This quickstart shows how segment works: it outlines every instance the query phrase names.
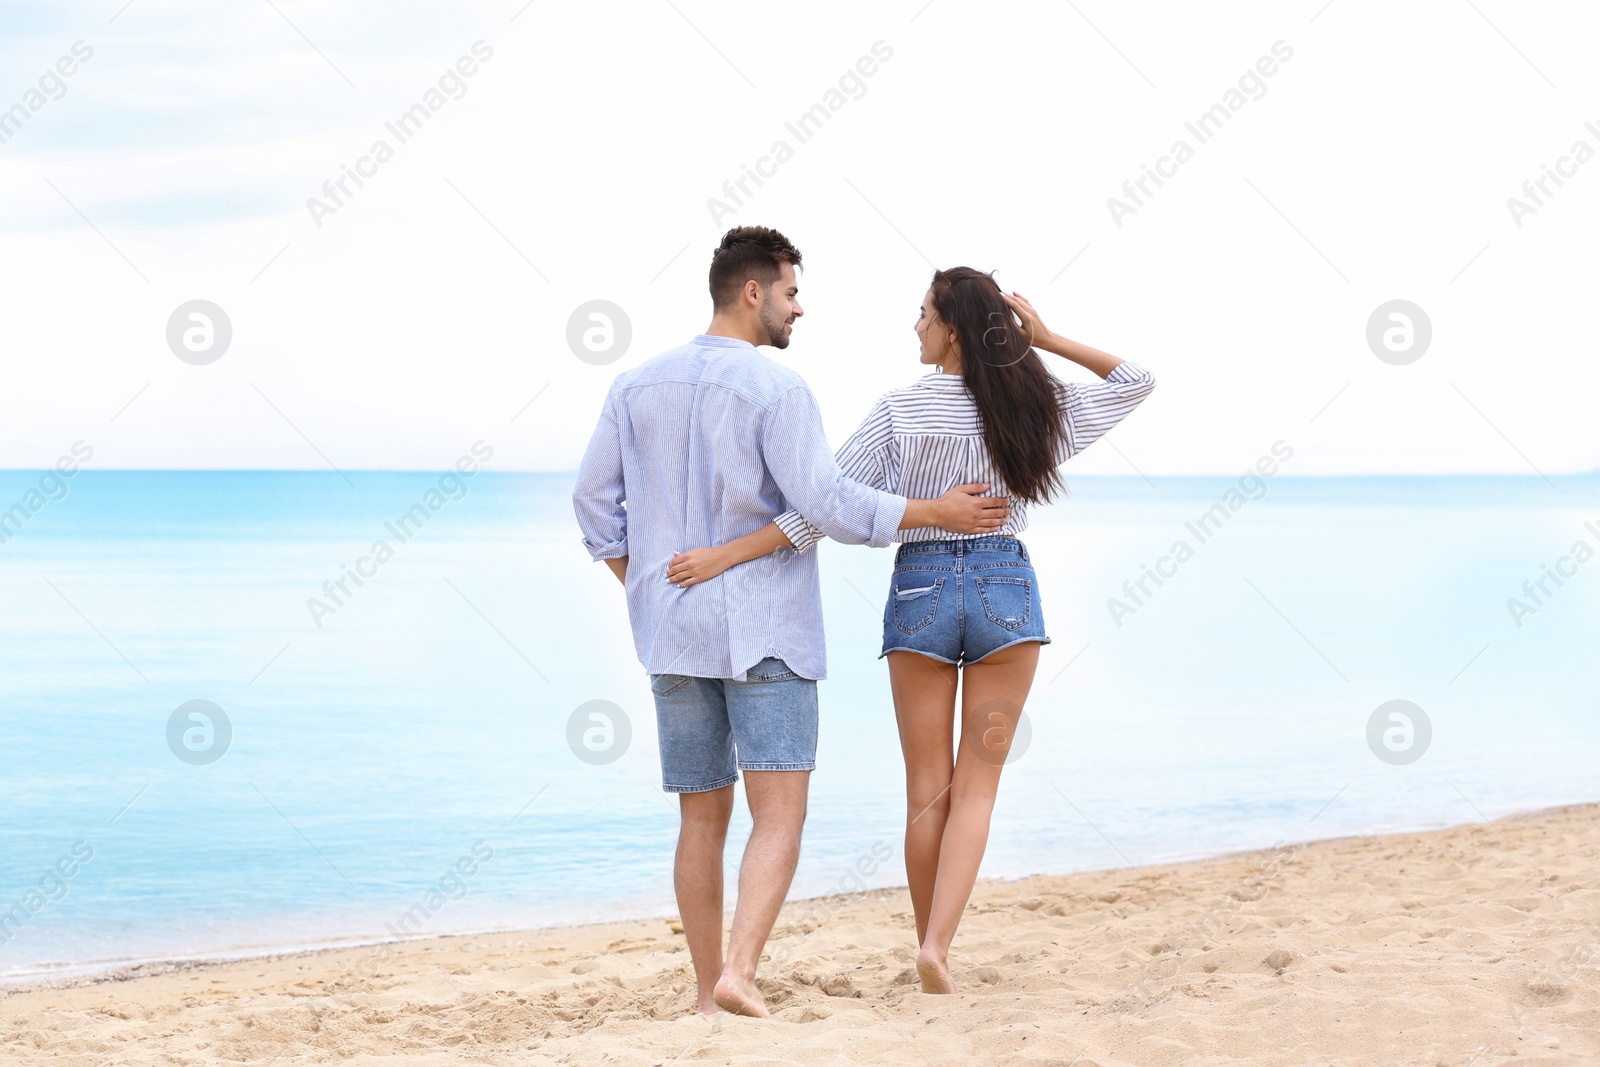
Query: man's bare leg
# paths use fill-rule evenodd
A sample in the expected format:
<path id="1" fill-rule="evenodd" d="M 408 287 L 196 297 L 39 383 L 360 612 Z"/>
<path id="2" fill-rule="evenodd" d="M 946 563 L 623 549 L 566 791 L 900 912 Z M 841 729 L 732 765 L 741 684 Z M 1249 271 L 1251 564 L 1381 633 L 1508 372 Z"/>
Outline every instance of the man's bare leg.
<path id="1" fill-rule="evenodd" d="M 730 785 L 711 791 L 679 794 L 681 822 L 674 869 L 675 894 L 698 985 L 697 1005 L 699 1013 L 712 1014 L 719 1010 L 713 994 L 723 967 L 722 940 L 724 892 L 724 847 L 733 805 L 734 786 Z"/>
<path id="2" fill-rule="evenodd" d="M 745 771 L 744 779 L 753 825 L 740 868 L 738 894 L 726 965 L 714 989 L 715 1004 L 732 1013 L 765 1018 L 769 1013 L 754 980 L 759 958 L 790 886 L 797 864 L 806 809 L 810 771 Z"/>

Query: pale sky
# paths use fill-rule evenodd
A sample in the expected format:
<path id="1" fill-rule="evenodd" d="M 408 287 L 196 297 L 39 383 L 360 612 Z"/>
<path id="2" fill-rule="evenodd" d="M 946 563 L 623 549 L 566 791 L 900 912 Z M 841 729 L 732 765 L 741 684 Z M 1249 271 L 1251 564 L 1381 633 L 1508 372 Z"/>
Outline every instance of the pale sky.
<path id="1" fill-rule="evenodd" d="M 6 3 L 0 53 L 0 283 L 5 288 L 0 467 L 46 467 L 82 438 L 99 468 L 443 469 L 479 438 L 497 450 L 489 470 L 573 470 L 611 378 L 706 327 L 705 267 L 721 233 L 736 222 L 778 226 L 803 250 L 802 319 L 780 359 L 807 377 L 838 445 L 881 393 L 920 375 L 911 325 L 933 266 L 975 265 L 1031 298 L 1055 331 L 1148 366 L 1160 383 L 1148 403 L 1072 468 L 1082 474 L 1238 474 L 1281 438 L 1296 450 L 1284 473 L 1576 472 L 1600 467 L 1593 318 L 1600 172 L 1600 77 L 1589 55 L 1600 13 L 1578 5 L 1357 2 L 1125 5 L 904 0 L 796 5 L 654 0 L 602 4 L 353 2 L 107 0 L 102 3 Z M 581 361 L 567 345 L 568 317 L 590 299 L 621 306 L 632 325 L 627 352 L 605 366 Z M 202 366 L 180 360 L 167 345 L 168 318 L 192 299 L 216 303 L 232 323 L 229 349 Z M 1403 366 L 1379 360 L 1367 343 L 1368 319 L 1392 299 L 1420 306 L 1432 325 L 1428 350 Z M 728 215 L 707 203 L 758 163 L 768 173 Z M 336 206 L 322 191 L 346 166 L 369 172 Z M 1148 166 L 1168 173 L 1137 205 L 1122 190 Z M 404 144 L 387 126 L 420 102 L 429 116 Z M 788 126 L 818 103 L 829 116 L 804 144 Z M 1216 104 L 1228 117 L 1203 143 L 1187 126 Z M 1090 372 L 1049 357 L 1069 381 Z M 1138 208 L 1114 220 L 1109 197 Z M 313 218 L 310 196 L 338 209 Z M 1513 218 L 1510 196 L 1536 209 Z"/>

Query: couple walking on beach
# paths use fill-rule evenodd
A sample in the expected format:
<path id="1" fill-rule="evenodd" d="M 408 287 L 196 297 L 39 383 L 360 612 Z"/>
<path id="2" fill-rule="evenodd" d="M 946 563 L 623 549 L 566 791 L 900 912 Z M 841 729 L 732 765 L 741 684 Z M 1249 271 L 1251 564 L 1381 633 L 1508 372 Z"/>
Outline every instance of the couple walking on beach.
<path id="1" fill-rule="evenodd" d="M 751 226 L 728 231 L 713 256 L 708 279 L 715 312 L 707 331 L 615 378 L 584 456 L 573 499 L 585 546 L 623 581 L 636 648 L 655 695 L 664 790 L 679 794 L 681 820 L 673 882 L 697 980 L 699 1011 L 768 1015 L 755 979 L 759 959 L 795 873 L 818 734 L 817 680 L 826 677 L 816 544 L 822 537 L 881 548 L 899 540 L 883 621 L 883 643 L 906 770 L 905 862 L 919 948 L 916 967 L 925 993 L 954 992 L 947 956 L 984 854 L 999 778 L 1046 636 L 1037 579 L 1022 541 L 1029 504 L 1044 503 L 1063 488 L 1057 467 L 1115 426 L 1153 390 L 1154 378 L 1141 367 L 1050 332 L 1026 298 L 1002 292 L 989 275 L 963 266 L 935 272 L 915 323 L 921 363 L 937 370 L 881 397 L 835 456 L 827 446 L 817 404 L 800 375 L 760 354 L 758 346 L 786 349 L 797 319 L 800 251 L 776 230 Z M 741 770 L 753 826 L 739 870 L 737 901 L 725 960 L 723 953 L 723 848 Z M 1097 374 L 1098 383 L 1063 383 L 1050 374 L 1035 348 L 1064 357 Z"/>

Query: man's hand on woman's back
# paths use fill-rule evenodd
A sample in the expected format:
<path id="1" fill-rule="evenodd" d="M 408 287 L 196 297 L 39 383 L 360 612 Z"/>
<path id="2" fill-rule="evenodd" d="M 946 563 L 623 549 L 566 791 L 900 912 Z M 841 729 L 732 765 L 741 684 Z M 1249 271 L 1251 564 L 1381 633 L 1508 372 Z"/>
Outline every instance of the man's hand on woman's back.
<path id="1" fill-rule="evenodd" d="M 976 534 L 991 533 L 1005 524 L 1010 516 L 1010 498 L 981 496 L 989 487 L 989 483 L 969 483 L 956 486 L 937 499 L 910 499 L 900 529 L 937 527 L 956 534 Z"/>

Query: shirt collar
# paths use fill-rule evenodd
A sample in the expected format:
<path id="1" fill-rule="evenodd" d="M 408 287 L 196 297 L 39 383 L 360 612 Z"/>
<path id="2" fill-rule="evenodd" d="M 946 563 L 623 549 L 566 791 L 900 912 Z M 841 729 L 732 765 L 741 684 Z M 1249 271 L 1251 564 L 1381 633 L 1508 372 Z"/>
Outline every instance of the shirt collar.
<path id="1" fill-rule="evenodd" d="M 926 375 L 919 379 L 918 384 L 928 384 L 936 387 L 947 388 L 953 386 L 965 388 L 964 375 L 939 372 L 935 372 Z"/>
<path id="2" fill-rule="evenodd" d="M 692 338 L 692 343 L 699 347 L 741 348 L 753 351 L 755 347 L 748 342 L 740 339 L 718 335 L 700 334 Z"/>

